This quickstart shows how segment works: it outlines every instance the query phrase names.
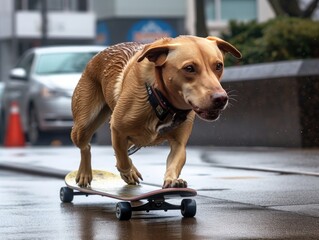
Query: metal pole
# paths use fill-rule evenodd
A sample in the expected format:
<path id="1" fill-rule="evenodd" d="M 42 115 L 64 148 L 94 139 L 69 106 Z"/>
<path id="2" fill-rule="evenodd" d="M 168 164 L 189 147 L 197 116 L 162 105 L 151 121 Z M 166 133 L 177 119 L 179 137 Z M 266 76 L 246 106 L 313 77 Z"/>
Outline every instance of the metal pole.
<path id="1" fill-rule="evenodd" d="M 16 1 L 13 1 L 12 12 L 12 39 L 11 46 L 12 50 L 11 59 L 11 68 L 16 63 L 17 55 L 18 55 L 17 48 L 18 41 L 17 37 L 16 28 Z"/>
<path id="2" fill-rule="evenodd" d="M 41 29 L 41 45 L 44 46 L 48 45 L 48 17 L 47 0 L 42 0 L 41 9 L 41 18 L 42 22 Z"/>

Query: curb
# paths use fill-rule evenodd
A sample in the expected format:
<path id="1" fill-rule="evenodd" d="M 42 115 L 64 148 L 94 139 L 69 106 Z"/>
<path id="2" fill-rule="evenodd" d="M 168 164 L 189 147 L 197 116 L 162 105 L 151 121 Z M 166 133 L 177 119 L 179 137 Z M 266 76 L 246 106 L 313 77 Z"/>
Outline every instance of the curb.
<path id="1" fill-rule="evenodd" d="M 30 167 L 22 165 L 19 163 L 9 162 L 11 163 L 0 163 L 0 169 L 3 170 L 8 170 L 17 172 L 30 174 L 40 176 L 48 177 L 53 178 L 64 179 L 68 171 L 50 168 L 34 166 L 35 165 L 30 166 Z"/>

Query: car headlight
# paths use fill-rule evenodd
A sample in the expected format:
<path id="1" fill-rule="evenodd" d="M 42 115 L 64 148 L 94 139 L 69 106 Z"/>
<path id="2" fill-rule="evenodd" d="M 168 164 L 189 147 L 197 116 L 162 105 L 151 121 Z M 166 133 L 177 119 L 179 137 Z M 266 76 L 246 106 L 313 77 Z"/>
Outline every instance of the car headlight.
<path id="1" fill-rule="evenodd" d="M 68 94 L 66 92 L 60 91 L 46 87 L 45 85 L 43 88 L 42 86 L 41 92 L 42 93 L 40 93 L 43 98 L 49 98 L 63 96 L 68 96 Z"/>
<path id="2" fill-rule="evenodd" d="M 54 90 L 47 87 L 42 87 L 41 92 L 40 92 L 42 97 L 45 98 L 50 98 L 56 95 L 56 91 L 54 91 Z"/>

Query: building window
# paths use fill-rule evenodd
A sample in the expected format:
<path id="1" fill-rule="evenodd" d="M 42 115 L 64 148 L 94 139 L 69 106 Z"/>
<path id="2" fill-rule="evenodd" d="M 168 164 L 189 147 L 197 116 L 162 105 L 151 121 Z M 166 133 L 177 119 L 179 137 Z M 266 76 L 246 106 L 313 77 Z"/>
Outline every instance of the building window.
<path id="1" fill-rule="evenodd" d="M 47 2 L 47 7 L 49 11 L 88 11 L 88 5 L 87 0 L 46 0 Z M 15 0 L 16 8 L 18 10 L 23 10 L 40 11 L 41 9 L 42 0 Z"/>
<path id="2" fill-rule="evenodd" d="M 205 11 L 206 17 L 208 21 L 218 21 L 239 20 L 245 21 L 250 20 L 257 20 L 257 5 L 256 0 L 205 0 L 206 6 Z"/>

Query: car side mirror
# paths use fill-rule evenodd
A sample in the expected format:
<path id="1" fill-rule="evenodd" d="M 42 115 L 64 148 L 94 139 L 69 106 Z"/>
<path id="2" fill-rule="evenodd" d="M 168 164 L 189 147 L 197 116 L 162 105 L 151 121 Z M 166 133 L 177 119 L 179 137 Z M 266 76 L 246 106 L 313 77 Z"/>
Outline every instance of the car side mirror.
<path id="1" fill-rule="evenodd" d="M 10 75 L 9 75 L 11 79 L 22 80 L 26 80 L 27 78 L 27 74 L 25 69 L 21 68 L 15 68 L 10 71 Z"/>

